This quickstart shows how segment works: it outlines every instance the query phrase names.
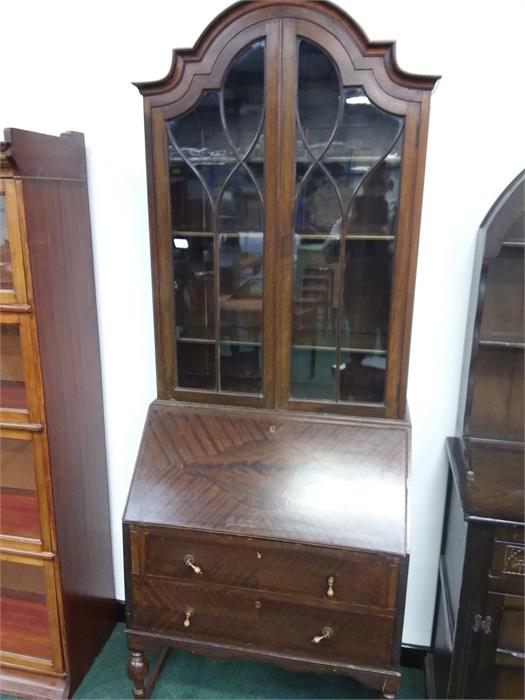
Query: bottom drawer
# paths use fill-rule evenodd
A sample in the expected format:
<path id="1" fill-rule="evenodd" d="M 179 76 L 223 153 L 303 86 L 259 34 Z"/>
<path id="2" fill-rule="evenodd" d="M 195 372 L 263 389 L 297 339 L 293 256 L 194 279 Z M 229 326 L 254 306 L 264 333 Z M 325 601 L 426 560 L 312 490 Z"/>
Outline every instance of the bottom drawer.
<path id="1" fill-rule="evenodd" d="M 61 671 L 62 667 L 56 598 L 54 583 L 53 563 L 34 558 L 3 554 L 1 560 L 0 619 L 0 655 L 2 661 L 11 665 L 46 670 Z"/>
<path id="2" fill-rule="evenodd" d="M 343 611 L 339 608 L 319 607 L 286 601 L 262 592 L 252 591 L 238 592 L 159 580 L 134 577 L 132 589 L 132 628 L 161 632 L 179 637 L 266 649 L 328 661 L 332 660 L 365 666 L 390 667 L 393 662 L 394 619 L 391 614 L 373 615 L 363 611 Z"/>

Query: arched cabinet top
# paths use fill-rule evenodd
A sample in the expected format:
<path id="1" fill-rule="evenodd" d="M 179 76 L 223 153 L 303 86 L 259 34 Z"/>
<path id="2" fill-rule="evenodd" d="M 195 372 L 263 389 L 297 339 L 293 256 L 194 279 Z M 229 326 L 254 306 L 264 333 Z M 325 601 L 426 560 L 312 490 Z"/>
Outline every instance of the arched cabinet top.
<path id="1" fill-rule="evenodd" d="M 371 42 L 358 24 L 342 10 L 328 2 L 296 0 L 251 0 L 236 3 L 221 14 L 208 26 L 192 49 L 173 50 L 172 66 L 165 78 L 157 81 L 134 83 L 152 107 L 165 107 L 184 98 L 184 103 L 194 102 L 203 88 L 219 87 L 224 71 L 232 56 L 250 42 L 267 34 L 271 23 L 281 20 L 294 21 L 296 34 L 315 41 L 331 55 L 338 65 L 344 85 L 362 84 L 371 98 L 379 105 L 401 114 L 406 111 L 402 104 L 422 102 L 425 93 L 432 91 L 439 77 L 415 75 L 404 71 L 397 64 L 395 53 L 395 42 Z"/>

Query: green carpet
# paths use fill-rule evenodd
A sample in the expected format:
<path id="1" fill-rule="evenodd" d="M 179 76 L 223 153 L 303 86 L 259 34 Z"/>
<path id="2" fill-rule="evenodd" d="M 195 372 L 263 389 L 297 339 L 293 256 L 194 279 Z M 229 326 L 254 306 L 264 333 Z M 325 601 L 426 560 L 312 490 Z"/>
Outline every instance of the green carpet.
<path id="1" fill-rule="evenodd" d="M 302 699 L 377 698 L 377 693 L 346 677 L 317 674 L 303 674 L 287 672 L 271 665 L 247 661 L 218 661 L 178 650 L 173 650 L 156 685 L 152 698 L 238 699 Z M 131 686 L 126 674 L 127 651 L 123 624 L 119 624 L 73 698 L 119 699 L 132 697 Z M 404 669 L 398 698 L 424 698 L 424 671 Z"/>

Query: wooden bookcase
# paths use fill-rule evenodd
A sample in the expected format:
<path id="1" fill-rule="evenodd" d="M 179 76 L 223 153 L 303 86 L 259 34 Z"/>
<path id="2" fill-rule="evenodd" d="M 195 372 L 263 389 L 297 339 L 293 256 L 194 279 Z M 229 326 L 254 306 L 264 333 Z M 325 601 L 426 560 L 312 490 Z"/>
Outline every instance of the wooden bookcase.
<path id="1" fill-rule="evenodd" d="M 0 447 L 2 460 L 0 472 L 0 560 L 1 564 L 0 621 L 0 692 L 28 697 L 70 697 L 115 625 L 116 610 L 114 596 L 99 348 L 83 134 L 69 133 L 56 137 L 10 128 L 0 146 L 0 390 Z"/>
<path id="2" fill-rule="evenodd" d="M 524 694 L 524 625 L 523 621 L 525 572 L 524 527 L 524 398 L 523 390 L 524 335 L 525 171 L 505 189 L 488 213 L 479 232 L 474 268 L 457 436 L 447 439 L 450 473 L 440 569 L 440 578 L 432 654 L 427 658 L 428 697 L 449 698 L 522 698 Z"/>

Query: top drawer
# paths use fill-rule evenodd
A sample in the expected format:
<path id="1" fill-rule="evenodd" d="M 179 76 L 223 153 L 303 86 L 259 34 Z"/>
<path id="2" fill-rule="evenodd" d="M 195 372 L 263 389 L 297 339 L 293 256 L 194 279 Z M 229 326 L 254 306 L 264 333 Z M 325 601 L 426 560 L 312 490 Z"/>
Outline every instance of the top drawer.
<path id="1" fill-rule="evenodd" d="M 400 560 L 390 555 L 351 551 L 237 537 L 159 528 L 131 528 L 132 572 L 172 578 L 181 581 L 194 581 L 200 584 L 208 583 L 299 595 L 313 599 L 374 607 L 387 610 L 395 610 Z"/>

